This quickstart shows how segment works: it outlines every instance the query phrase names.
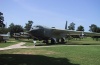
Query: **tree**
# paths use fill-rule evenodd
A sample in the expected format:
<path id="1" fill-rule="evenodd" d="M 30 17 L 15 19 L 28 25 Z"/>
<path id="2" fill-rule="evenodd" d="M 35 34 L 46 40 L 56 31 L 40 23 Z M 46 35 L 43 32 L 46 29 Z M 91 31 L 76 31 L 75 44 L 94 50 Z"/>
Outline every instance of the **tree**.
<path id="1" fill-rule="evenodd" d="M 15 25 L 13 29 L 14 29 L 14 33 L 24 32 L 23 31 L 23 27 L 20 25 Z"/>
<path id="2" fill-rule="evenodd" d="M 28 24 L 27 22 L 25 27 L 24 27 L 26 31 L 29 31 L 33 23 L 33 21 L 28 21 Z"/>
<path id="3" fill-rule="evenodd" d="M 14 34 L 12 33 L 16 33 L 23 32 L 23 27 L 20 25 L 14 25 L 14 23 L 11 23 L 9 26 L 9 28 L 11 36 Z"/>
<path id="4" fill-rule="evenodd" d="M 71 22 L 73 23 L 70 23 L 70 25 L 68 27 L 69 30 L 75 30 L 75 23 Z"/>
<path id="5" fill-rule="evenodd" d="M 100 33 L 100 27 L 97 27 L 97 31 L 96 29 L 97 33 Z"/>
<path id="6" fill-rule="evenodd" d="M 95 32 L 100 33 L 100 27 L 96 26 L 98 25 L 92 24 L 90 24 L 92 25 L 88 27 L 90 28 L 89 31 L 91 32 Z"/>
<path id="7" fill-rule="evenodd" d="M 0 12 L 0 27 L 5 27 L 5 24 L 3 23 L 4 19 L 3 14 L 4 13 Z"/>
<path id="8" fill-rule="evenodd" d="M 15 23 L 11 23 L 9 26 L 9 30 L 13 29 L 15 25 L 13 24 Z"/>
<path id="9" fill-rule="evenodd" d="M 97 32 L 98 27 L 96 27 L 98 26 L 94 24 L 90 24 L 92 25 L 88 27 L 90 28 L 89 31 L 92 32 Z"/>
<path id="10" fill-rule="evenodd" d="M 14 30 L 13 29 L 15 25 L 13 24 L 15 23 L 11 23 L 8 28 L 10 32 L 11 38 L 13 36 Z"/>
<path id="11" fill-rule="evenodd" d="M 7 28 L 0 28 L 0 34 L 4 34 L 8 33 L 9 29 Z"/>
<path id="12" fill-rule="evenodd" d="M 77 31 L 84 31 L 84 28 L 81 24 L 79 27 L 78 25 Z"/>

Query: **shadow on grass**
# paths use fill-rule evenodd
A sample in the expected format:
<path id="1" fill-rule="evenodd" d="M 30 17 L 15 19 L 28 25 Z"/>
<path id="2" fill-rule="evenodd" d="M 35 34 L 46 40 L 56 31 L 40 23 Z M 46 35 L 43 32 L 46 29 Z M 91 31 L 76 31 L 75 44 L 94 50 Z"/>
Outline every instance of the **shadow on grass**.
<path id="1" fill-rule="evenodd" d="M 61 43 L 61 42 L 57 43 L 47 43 L 49 44 L 43 43 L 37 43 L 36 46 L 47 46 L 58 45 L 66 45 L 66 42 Z"/>
<path id="2" fill-rule="evenodd" d="M 65 58 L 57 58 L 51 57 L 40 55 L 34 55 L 20 54 L 0 54 L 0 65 L 80 65 L 78 64 L 69 63 L 71 62 L 67 59 Z"/>
<path id="3" fill-rule="evenodd" d="M 91 44 L 81 44 L 84 45 L 93 45 Z"/>

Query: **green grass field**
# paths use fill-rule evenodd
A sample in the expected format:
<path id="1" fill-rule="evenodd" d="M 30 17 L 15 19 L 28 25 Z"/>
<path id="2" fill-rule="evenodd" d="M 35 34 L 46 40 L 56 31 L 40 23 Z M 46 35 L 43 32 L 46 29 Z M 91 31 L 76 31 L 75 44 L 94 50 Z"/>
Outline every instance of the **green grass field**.
<path id="1" fill-rule="evenodd" d="M 0 51 L 0 65 L 48 65 L 46 64 L 51 65 L 100 65 L 100 41 L 96 41 L 91 39 L 92 38 L 84 38 L 86 39 L 78 40 L 73 40 L 67 41 L 69 42 L 65 44 L 67 45 L 62 46 L 55 44 L 57 45 L 49 45 L 52 47 L 33 48 L 25 49 L 16 49 L 8 50 Z M 0 43 L 0 47 L 5 47 L 10 45 L 19 43 L 20 42 L 24 42 L 26 43 L 25 46 L 33 46 L 33 42 L 34 41 L 25 39 L 17 40 L 17 41 L 13 39 L 11 39 L 6 43 Z M 41 42 L 43 41 L 37 41 L 37 44 L 35 45 L 40 45 L 40 46 L 44 45 L 43 46 L 47 44 L 42 44 Z M 75 45 L 77 46 L 74 46 Z"/>
<path id="2" fill-rule="evenodd" d="M 75 40 L 71 40 L 67 43 L 69 44 L 76 45 L 100 45 L 100 40 L 97 41 L 92 39 L 93 38 L 88 37 L 80 40 L 79 39 Z"/>
<path id="3" fill-rule="evenodd" d="M 51 65 L 100 65 L 100 46 L 85 45 L 81 46 L 71 46 L 65 45 L 67 46 L 59 46 L 53 47 L 37 48 L 21 49 L 15 49 L 3 51 L 0 51 L 0 65 L 48 65 L 46 64 Z"/>
<path id="4" fill-rule="evenodd" d="M 98 41 L 91 39 L 93 38 L 88 37 L 80 40 L 79 39 L 75 40 L 70 40 L 66 43 L 64 44 L 67 45 L 100 45 L 100 40 Z M 23 46 L 33 46 L 34 44 L 33 45 L 33 40 L 27 40 L 27 39 L 22 42 L 26 42 L 27 43 Z M 39 46 L 45 46 L 47 44 L 43 43 L 43 41 L 37 41 L 36 45 Z M 60 44 L 55 44 L 58 45 Z M 22 40 L 21 39 L 21 41 L 22 41 Z M 49 41 L 49 43 L 50 43 L 50 42 Z"/>
<path id="5" fill-rule="evenodd" d="M 81 40 L 70 40 L 65 44 L 70 45 L 100 45 L 100 40 L 98 41 L 92 40 L 92 38 L 88 37 L 86 38 L 85 38 Z M 30 40 L 26 39 L 22 39 L 16 40 L 13 38 L 11 38 L 11 39 L 6 42 L 8 43 L 1 42 L 0 44 L 0 48 L 6 47 L 11 45 L 16 44 L 20 42 L 24 42 L 27 43 L 23 46 L 33 46 L 34 44 L 33 45 L 33 40 L 31 38 Z M 42 42 L 44 41 L 37 41 L 36 45 L 39 46 L 40 45 L 41 46 L 45 46 L 46 44 Z"/>
<path id="6" fill-rule="evenodd" d="M 9 39 L 5 44 L 5 42 L 1 42 L 0 44 L 0 48 L 6 47 L 11 45 L 16 44 L 19 42 L 17 41 L 13 38 Z"/>

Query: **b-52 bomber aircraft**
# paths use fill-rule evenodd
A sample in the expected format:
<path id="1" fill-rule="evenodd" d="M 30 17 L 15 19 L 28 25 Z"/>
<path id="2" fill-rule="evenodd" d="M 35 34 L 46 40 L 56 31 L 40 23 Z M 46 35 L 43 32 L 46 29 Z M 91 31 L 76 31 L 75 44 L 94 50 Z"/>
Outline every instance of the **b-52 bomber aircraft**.
<path id="1" fill-rule="evenodd" d="M 65 30 L 54 28 L 49 28 L 44 26 L 38 25 L 34 26 L 30 29 L 29 34 L 32 34 L 30 35 L 36 38 L 34 39 L 43 40 L 44 40 L 46 44 L 48 44 L 48 40 L 51 40 L 51 44 L 53 44 L 59 42 L 64 43 L 65 42 L 65 38 L 69 35 L 73 35 L 71 34 L 77 35 L 81 35 L 83 31 L 79 31 L 67 30 L 66 27 L 67 29 L 67 25 L 66 23 L 65 28 Z"/>
<path id="2" fill-rule="evenodd" d="M 49 28 L 44 26 L 38 25 L 34 26 L 30 29 L 29 34 L 34 37 L 36 38 L 34 39 L 43 40 L 44 40 L 47 45 L 49 43 L 48 40 L 51 40 L 51 44 L 53 44 L 59 42 L 64 43 L 65 42 L 65 38 L 66 38 L 70 35 L 77 35 L 81 36 L 85 34 L 84 33 L 87 35 L 91 35 L 93 36 L 97 35 L 95 36 L 99 35 L 100 37 L 100 32 L 99 34 L 95 34 L 87 32 L 79 31 L 67 30 L 66 27 L 67 29 L 67 25 L 66 23 L 64 31 L 63 29 L 51 28 Z"/>

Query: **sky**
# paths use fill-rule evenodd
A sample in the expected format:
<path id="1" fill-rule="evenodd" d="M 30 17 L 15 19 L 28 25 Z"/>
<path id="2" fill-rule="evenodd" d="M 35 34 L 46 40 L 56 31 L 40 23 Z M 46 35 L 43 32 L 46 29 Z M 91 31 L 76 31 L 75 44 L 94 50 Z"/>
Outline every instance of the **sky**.
<path id="1" fill-rule="evenodd" d="M 65 28 L 65 24 L 67 20 L 68 21 L 68 25 L 72 22 L 76 23 L 75 24 L 75 29 L 77 29 L 77 27 L 81 25 L 84 26 L 86 32 L 87 30 L 88 32 L 90 24 L 95 24 L 100 27 L 100 0 L 0 0 L 0 12 L 2 12 L 4 17 L 4 23 L 8 25 L 7 26 L 8 28 L 10 24 L 13 23 L 17 25 L 22 25 L 24 27 L 26 23 L 30 20 L 34 21 L 33 26 L 36 25 L 43 25 L 49 27 L 55 27 L 60 29 L 64 29 Z"/>

